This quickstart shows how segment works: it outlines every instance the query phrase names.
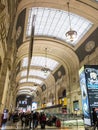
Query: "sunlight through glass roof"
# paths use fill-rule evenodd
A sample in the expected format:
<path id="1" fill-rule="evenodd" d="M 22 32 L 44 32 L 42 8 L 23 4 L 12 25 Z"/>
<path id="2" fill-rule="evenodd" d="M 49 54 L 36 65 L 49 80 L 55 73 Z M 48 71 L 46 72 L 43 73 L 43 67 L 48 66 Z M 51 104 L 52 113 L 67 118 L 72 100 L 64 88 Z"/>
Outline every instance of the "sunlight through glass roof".
<path id="1" fill-rule="evenodd" d="M 28 93 L 32 92 L 28 89 L 28 90 L 21 89 L 23 90 L 19 90 L 19 92 L 30 92 Z"/>
<path id="2" fill-rule="evenodd" d="M 81 17 L 78 15 L 71 13 L 70 12 L 71 25 L 72 29 L 76 31 L 77 33 L 77 39 L 76 39 L 72 42 L 68 42 L 65 35 L 66 33 L 67 32 L 68 32 L 70 27 L 69 26 L 68 12 L 66 11 L 50 8 L 35 7 L 34 9 L 34 7 L 29 9 L 29 14 L 27 28 L 26 35 L 27 37 L 30 36 L 31 32 L 32 20 L 33 15 L 37 16 L 36 17 L 35 22 L 35 30 L 34 35 L 37 36 L 43 36 L 55 38 L 60 40 L 64 41 L 73 45 L 76 45 L 78 42 L 86 33 L 92 26 L 92 23 L 88 20 L 82 17 Z"/>
<path id="3" fill-rule="evenodd" d="M 18 89 L 18 94 L 28 94 L 26 93 L 31 94 L 37 93 L 35 91 L 37 90 L 37 86 L 32 86 L 34 87 L 28 86 L 23 86 L 25 87 L 20 87 L 19 91 Z"/>
<path id="4" fill-rule="evenodd" d="M 29 76 L 37 76 L 42 78 L 45 79 L 49 76 L 50 72 L 49 70 L 46 75 L 43 71 L 39 70 L 36 70 L 30 69 L 29 74 Z M 25 70 L 21 72 L 21 78 L 23 76 L 27 76 L 27 70 Z"/>
<path id="5" fill-rule="evenodd" d="M 40 56 L 33 56 L 31 62 L 31 66 L 38 66 L 45 67 L 46 60 L 47 62 L 47 66 L 46 64 L 47 68 L 50 68 L 48 69 L 53 70 L 57 67 L 59 63 L 56 61 L 52 59 Z M 22 67 L 27 67 L 28 65 L 28 57 L 25 57 L 22 62 Z"/>
<path id="6" fill-rule="evenodd" d="M 25 79 L 21 79 L 19 82 L 19 83 L 32 82 L 39 84 L 43 83 L 41 82 L 43 81 L 35 78 L 28 78 L 28 81 L 27 78 L 23 78 Z"/>
<path id="7" fill-rule="evenodd" d="M 18 91 L 18 95 L 23 94 L 30 94 L 31 96 L 31 93 L 25 92 L 24 91 L 22 92 Z"/>
<path id="8" fill-rule="evenodd" d="M 16 95 L 26 94 L 35 96 L 37 94 L 35 92 L 29 93 L 31 92 L 26 92 L 22 91 L 24 92 L 18 92 L 18 94 Z"/>
<path id="9" fill-rule="evenodd" d="M 38 86 L 22 86 L 24 87 L 20 87 L 19 90 L 24 89 L 36 90 Z"/>

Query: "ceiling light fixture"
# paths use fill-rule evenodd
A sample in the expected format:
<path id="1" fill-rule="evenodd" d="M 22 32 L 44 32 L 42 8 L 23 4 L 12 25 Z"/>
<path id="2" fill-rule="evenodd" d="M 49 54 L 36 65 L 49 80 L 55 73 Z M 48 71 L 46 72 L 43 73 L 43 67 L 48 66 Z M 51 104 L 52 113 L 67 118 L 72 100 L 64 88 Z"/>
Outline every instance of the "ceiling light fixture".
<path id="1" fill-rule="evenodd" d="M 77 36 L 77 32 L 74 30 L 72 30 L 71 25 L 70 12 L 69 6 L 69 2 L 67 2 L 68 10 L 69 23 L 70 29 L 65 35 L 68 41 L 69 41 L 73 42 Z"/>
<path id="2" fill-rule="evenodd" d="M 45 48 L 45 65 L 41 70 L 46 74 L 51 71 L 48 67 L 47 69 L 47 48 Z"/>

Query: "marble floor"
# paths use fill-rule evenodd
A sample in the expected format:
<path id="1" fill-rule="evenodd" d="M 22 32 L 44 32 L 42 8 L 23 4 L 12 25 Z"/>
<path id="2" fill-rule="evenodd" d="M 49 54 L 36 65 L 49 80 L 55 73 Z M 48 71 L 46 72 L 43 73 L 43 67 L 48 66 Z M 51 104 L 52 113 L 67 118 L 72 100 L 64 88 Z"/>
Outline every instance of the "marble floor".
<path id="1" fill-rule="evenodd" d="M 76 128 L 78 127 L 74 127 L 70 128 L 71 127 L 67 128 L 56 128 L 50 127 L 52 128 L 46 127 L 45 126 L 45 130 L 86 130 L 84 128 L 80 127 Z M 16 128 L 11 126 L 6 127 L 4 128 L 5 127 L 0 128 L 2 130 L 33 130 L 33 129 L 26 128 L 22 128 L 20 127 Z M 36 128 L 35 130 L 41 130 L 41 128 Z"/>
<path id="2" fill-rule="evenodd" d="M 9 122 L 8 122 L 0 128 L 0 130 L 33 130 L 31 127 L 31 129 L 28 127 L 26 127 L 22 128 L 20 122 L 19 122 L 16 124 Z M 85 130 L 84 126 L 71 126 L 63 127 L 63 126 L 60 128 L 58 128 L 54 126 L 47 126 L 46 125 L 45 130 Z M 39 126 L 34 130 L 41 130 L 40 126 Z"/>

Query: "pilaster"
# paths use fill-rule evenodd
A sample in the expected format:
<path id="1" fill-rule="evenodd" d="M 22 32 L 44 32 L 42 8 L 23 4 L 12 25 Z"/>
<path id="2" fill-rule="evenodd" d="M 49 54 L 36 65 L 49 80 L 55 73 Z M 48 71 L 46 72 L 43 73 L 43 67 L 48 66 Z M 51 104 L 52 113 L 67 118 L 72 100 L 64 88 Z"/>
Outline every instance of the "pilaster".
<path id="1" fill-rule="evenodd" d="M 4 58 L 4 60 L 2 66 L 1 72 L 0 83 L 0 103 L 2 107 L 1 110 L 1 112 L 5 105 L 5 100 L 4 96 L 6 96 L 8 86 L 9 78 L 9 71 L 8 64 L 9 66 L 8 62 L 9 64 L 9 59 L 8 58 Z"/>

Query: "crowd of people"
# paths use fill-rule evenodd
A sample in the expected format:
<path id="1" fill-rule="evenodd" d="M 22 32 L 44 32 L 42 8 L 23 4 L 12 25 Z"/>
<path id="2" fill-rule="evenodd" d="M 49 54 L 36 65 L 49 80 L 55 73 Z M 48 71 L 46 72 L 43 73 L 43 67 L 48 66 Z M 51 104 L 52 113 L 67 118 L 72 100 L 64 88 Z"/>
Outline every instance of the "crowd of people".
<path id="1" fill-rule="evenodd" d="M 24 112 L 18 113 L 18 111 L 13 112 L 15 113 L 9 113 L 9 116 L 7 117 L 6 121 L 2 121 L 2 124 L 4 124 L 8 121 L 7 120 L 9 120 L 13 122 L 16 126 L 17 127 L 18 127 L 18 123 L 21 122 L 21 127 L 23 128 L 27 127 L 35 129 L 35 127 L 36 129 L 39 124 L 42 130 L 43 129 L 44 129 L 46 125 L 53 126 L 51 125 L 56 124 L 56 122 L 57 118 L 54 116 L 52 116 L 48 117 L 44 112 L 40 112 L 42 113 L 32 111 L 30 112 Z"/>

